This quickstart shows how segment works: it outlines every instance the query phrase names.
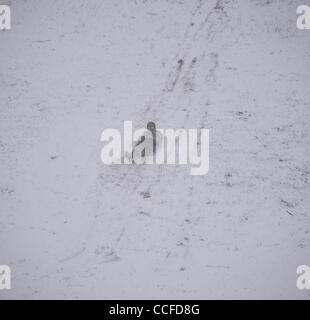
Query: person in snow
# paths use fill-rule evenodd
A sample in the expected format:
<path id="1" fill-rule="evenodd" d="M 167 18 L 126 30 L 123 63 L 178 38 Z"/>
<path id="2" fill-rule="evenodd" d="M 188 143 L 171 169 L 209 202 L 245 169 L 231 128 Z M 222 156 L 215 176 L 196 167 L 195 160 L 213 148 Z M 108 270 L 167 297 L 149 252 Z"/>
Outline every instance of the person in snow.
<path id="1" fill-rule="evenodd" d="M 156 126 L 154 122 L 148 122 L 147 125 L 147 131 L 142 135 L 141 136 L 139 140 L 135 145 L 133 149 L 132 156 L 134 164 L 137 159 L 140 163 L 142 158 L 145 162 L 146 157 L 155 155 L 157 146 L 161 143 L 162 138 L 162 134 L 157 130 L 156 131 Z M 143 149 L 140 151 L 138 146 L 140 146 L 144 141 Z M 153 152 L 149 151 L 152 150 Z"/>

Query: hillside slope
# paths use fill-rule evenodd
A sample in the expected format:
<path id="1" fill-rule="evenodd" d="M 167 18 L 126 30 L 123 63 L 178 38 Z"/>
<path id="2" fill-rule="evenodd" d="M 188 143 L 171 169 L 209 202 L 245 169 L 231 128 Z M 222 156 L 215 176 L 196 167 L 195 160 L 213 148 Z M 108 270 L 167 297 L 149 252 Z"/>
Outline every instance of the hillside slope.
<path id="1" fill-rule="evenodd" d="M 12 17 L 12 30 L 1 32 L 0 75 L 0 161 L 1 179 L 0 264 L 8 264 L 12 270 L 12 291 L 0 291 L 0 299 L 133 298 L 180 298 L 184 299 L 233 298 L 294 298 L 309 299 L 310 293 L 296 289 L 296 267 L 301 264 L 309 264 L 310 233 L 309 204 L 309 108 L 310 32 L 296 30 L 296 11 L 299 1 L 236 0 L 178 1 L 94 1 L 71 0 L 41 1 L 11 1 Z M 147 121 L 154 120 L 159 128 L 210 128 L 210 170 L 206 176 L 190 176 L 190 166 L 108 166 L 101 163 L 100 154 L 103 144 L 99 138 L 105 128 L 122 129 L 124 120 L 132 120 L 135 128 L 145 127 Z"/>

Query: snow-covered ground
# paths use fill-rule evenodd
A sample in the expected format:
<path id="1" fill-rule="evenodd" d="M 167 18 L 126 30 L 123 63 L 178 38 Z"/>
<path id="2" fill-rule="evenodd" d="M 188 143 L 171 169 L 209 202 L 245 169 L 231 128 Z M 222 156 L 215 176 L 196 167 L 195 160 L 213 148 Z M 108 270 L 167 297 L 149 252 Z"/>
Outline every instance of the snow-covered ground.
<path id="1" fill-rule="evenodd" d="M 0 299 L 67 299 L 71 298 L 120 299 L 180 298 L 184 299 L 235 298 L 291 298 L 310 299 L 310 292 L 296 288 L 296 266 L 310 263 L 309 136 L 309 109 L 310 31 L 296 29 L 298 0 L 159 0 L 155 1 L 139 0 L 102 1 L 96 0 L 16 0 L 6 2 L 12 9 L 12 30 L 0 31 L 0 215 L 0 264 L 10 265 L 12 272 L 12 290 L 0 290 Z M 132 120 L 136 129 L 143 127 L 151 119 L 161 128 L 210 128 L 210 170 L 206 176 L 190 176 L 189 166 L 108 166 L 101 163 L 100 155 L 103 144 L 99 138 L 105 128 L 122 129 L 123 120 Z"/>

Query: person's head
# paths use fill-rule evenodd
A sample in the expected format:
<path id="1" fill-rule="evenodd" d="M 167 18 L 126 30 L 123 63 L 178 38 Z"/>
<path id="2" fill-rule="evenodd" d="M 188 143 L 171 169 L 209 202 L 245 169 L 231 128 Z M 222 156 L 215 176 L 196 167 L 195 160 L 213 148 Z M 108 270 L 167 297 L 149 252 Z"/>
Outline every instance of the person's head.
<path id="1" fill-rule="evenodd" d="M 156 126 L 154 122 L 148 122 L 147 125 L 147 129 L 151 131 L 152 132 L 156 130 Z"/>

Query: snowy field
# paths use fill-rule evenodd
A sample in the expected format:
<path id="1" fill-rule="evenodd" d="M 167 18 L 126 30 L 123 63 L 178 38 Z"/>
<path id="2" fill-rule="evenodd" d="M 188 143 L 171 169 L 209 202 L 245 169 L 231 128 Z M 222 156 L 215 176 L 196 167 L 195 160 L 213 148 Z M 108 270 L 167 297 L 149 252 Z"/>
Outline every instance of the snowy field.
<path id="1" fill-rule="evenodd" d="M 310 291 L 296 289 L 296 266 L 310 263 L 310 199 L 309 194 L 310 114 L 310 30 L 297 30 L 296 25 L 298 0 L 122 0 L 118 1 L 80 0 L 22 0 L 4 1 L 12 9 L 12 30 L 0 31 L 0 264 L 10 265 L 12 272 L 12 290 L 0 290 L 0 299 L 241 299 L 274 298 L 310 299 Z M 99 138 L 106 127 L 122 130 L 124 120 L 132 120 L 135 129 L 145 127 L 147 121 L 154 120 L 159 128 L 210 128 L 210 169 L 208 175 L 192 176 L 187 165 L 153 165 L 148 166 L 104 165 L 99 157 L 104 143 Z"/>

